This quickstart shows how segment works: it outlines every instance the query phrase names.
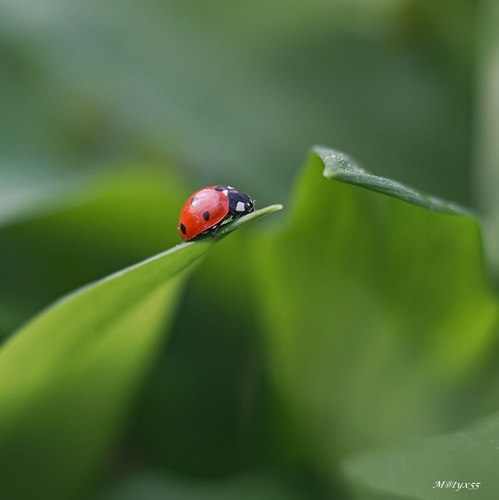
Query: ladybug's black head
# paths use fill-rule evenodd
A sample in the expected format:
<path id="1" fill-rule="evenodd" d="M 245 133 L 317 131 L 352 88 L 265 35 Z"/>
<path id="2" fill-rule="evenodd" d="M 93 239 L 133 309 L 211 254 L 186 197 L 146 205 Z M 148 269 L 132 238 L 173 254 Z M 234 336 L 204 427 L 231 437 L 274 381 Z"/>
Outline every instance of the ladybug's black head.
<path id="1" fill-rule="evenodd" d="M 230 188 L 228 193 L 229 203 L 229 208 L 231 213 L 234 217 L 238 217 L 249 214 L 255 210 L 255 205 L 253 200 L 249 196 L 244 193 L 237 191 L 236 189 Z"/>

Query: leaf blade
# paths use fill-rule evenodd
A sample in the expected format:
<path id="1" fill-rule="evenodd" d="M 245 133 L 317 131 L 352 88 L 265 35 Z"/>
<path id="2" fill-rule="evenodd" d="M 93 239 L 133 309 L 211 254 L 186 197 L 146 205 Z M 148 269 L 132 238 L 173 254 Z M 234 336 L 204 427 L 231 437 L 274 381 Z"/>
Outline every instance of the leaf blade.
<path id="1" fill-rule="evenodd" d="M 161 340 L 164 322 L 172 317 L 182 282 L 189 269 L 207 250 L 206 244 L 184 244 L 83 288 L 64 298 L 35 318 L 4 345 L 0 353 L 0 457 L 3 492 L 21 497 L 66 498 L 81 494 L 116 434 L 135 391 L 154 355 L 155 348 Z M 26 473 L 31 481 L 21 481 Z"/>
<path id="2" fill-rule="evenodd" d="M 322 157 L 338 154 L 332 150 L 319 154 L 313 152 L 296 189 L 289 222 L 281 233 L 258 241 L 254 263 L 260 267 L 259 279 L 271 378 L 275 393 L 278 428 L 274 429 L 283 461 L 313 462 L 329 479 L 336 468 L 338 457 L 350 449 L 396 440 L 410 433 L 423 435 L 441 432 L 455 424 L 449 420 L 449 405 L 462 389 L 462 381 L 471 374 L 492 344 L 498 319 L 498 305 L 484 272 L 478 223 L 473 217 L 451 205 L 422 198 L 413 200 L 412 191 L 394 182 L 381 191 L 373 189 L 372 177 L 364 172 L 348 172 L 346 183 L 343 171 L 329 171 Z M 320 175 L 325 169 L 330 181 Z"/>

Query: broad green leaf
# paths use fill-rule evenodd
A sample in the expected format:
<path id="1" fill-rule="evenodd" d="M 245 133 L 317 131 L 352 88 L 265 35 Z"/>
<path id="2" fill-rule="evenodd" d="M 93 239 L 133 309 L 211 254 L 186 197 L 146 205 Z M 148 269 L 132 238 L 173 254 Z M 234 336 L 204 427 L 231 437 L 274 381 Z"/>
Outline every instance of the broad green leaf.
<path id="1" fill-rule="evenodd" d="M 275 435 L 280 435 L 279 447 L 282 459 L 313 462 L 331 479 L 339 456 L 350 450 L 379 443 L 388 443 L 409 435 L 426 435 L 447 430 L 468 417 L 466 412 L 453 414 L 450 410 L 466 379 L 470 384 L 477 364 L 482 363 L 495 338 L 494 331 L 498 318 L 498 305 L 484 274 L 478 223 L 465 209 L 418 192 L 399 183 L 372 175 L 341 153 L 317 147 L 312 153 L 290 205 L 292 211 L 288 225 L 279 235 L 263 235 L 255 245 L 255 272 L 265 321 L 268 368 L 275 395 Z"/>
<path id="2" fill-rule="evenodd" d="M 82 493 L 119 430 L 131 401 L 162 340 L 165 322 L 169 322 L 174 313 L 181 284 L 190 268 L 216 239 L 208 238 L 192 243 L 185 243 L 70 294 L 36 317 L 7 341 L 0 351 L 0 480 L 3 494 L 10 498 L 72 498 Z M 261 209 L 247 217 L 255 220 L 279 208 L 274 206 Z M 226 233 L 246 223 L 241 219 L 222 228 Z"/>
<path id="3" fill-rule="evenodd" d="M 0 350 L 0 481 L 5 498 L 74 498 L 83 492 L 120 428 L 125 413 L 162 340 L 165 323 L 171 321 L 180 288 L 188 270 L 206 251 L 207 243 L 182 245 L 86 287 L 64 298 L 42 313 L 14 335 Z"/>
<path id="4" fill-rule="evenodd" d="M 458 495 L 463 498 L 490 499 L 499 497 L 499 480 L 498 476 L 499 464 L 499 416 L 496 414 L 450 434 L 421 440 L 417 440 L 387 449 L 369 451 L 353 455 L 343 460 L 342 469 L 354 493 L 359 500 L 380 499 L 378 498 L 426 500 L 454 498 Z"/>

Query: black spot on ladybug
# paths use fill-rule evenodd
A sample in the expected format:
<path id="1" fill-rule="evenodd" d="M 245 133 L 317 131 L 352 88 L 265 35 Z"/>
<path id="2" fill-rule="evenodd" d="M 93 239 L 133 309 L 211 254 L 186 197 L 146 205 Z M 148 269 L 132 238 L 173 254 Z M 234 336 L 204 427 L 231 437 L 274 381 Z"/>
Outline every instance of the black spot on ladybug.
<path id="1" fill-rule="evenodd" d="M 225 186 L 216 186 L 215 189 L 217 191 L 223 191 L 227 189 Z"/>
<path id="2" fill-rule="evenodd" d="M 180 228 L 183 234 L 185 235 L 186 233 L 186 228 L 183 223 L 180 223 Z"/>
<path id="3" fill-rule="evenodd" d="M 198 202 L 198 199 L 195 195 L 193 198 L 192 196 L 191 202 L 191 206 L 196 206 Z"/>
<path id="4" fill-rule="evenodd" d="M 208 221 L 210 217 L 210 213 L 209 211 L 205 211 L 203 214 L 203 216 L 204 220 Z"/>

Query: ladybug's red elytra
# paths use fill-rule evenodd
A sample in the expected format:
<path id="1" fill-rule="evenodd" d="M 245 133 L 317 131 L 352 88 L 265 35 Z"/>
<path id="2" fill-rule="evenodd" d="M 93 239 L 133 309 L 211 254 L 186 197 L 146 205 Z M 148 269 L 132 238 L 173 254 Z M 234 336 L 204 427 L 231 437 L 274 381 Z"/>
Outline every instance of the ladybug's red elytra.
<path id="1" fill-rule="evenodd" d="M 222 224 L 230 219 L 236 219 L 255 211 L 255 206 L 254 201 L 247 195 L 229 186 L 217 185 L 219 186 L 208 186 L 196 192 L 188 198 L 181 211 L 178 229 L 181 238 L 185 241 L 189 241 L 206 234 L 211 233 L 213 237 Z"/>

